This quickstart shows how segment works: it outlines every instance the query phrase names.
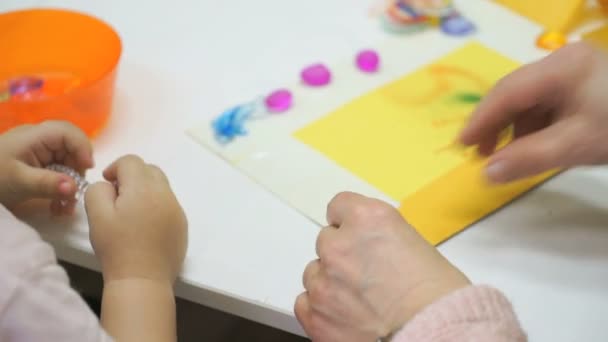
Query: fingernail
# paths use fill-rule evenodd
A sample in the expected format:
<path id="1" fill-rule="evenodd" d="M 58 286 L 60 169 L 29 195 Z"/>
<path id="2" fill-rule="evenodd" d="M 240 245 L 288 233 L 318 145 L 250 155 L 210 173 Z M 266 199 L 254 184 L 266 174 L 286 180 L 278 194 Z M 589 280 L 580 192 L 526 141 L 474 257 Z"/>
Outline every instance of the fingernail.
<path id="1" fill-rule="evenodd" d="M 62 180 L 59 185 L 59 191 L 64 194 L 68 194 L 71 192 L 72 188 L 72 186 L 70 182 L 66 180 Z"/>
<path id="2" fill-rule="evenodd" d="M 498 161 L 492 162 L 487 166 L 486 171 L 486 175 L 490 181 L 497 183 L 500 183 L 506 181 L 505 176 L 506 167 L 506 163 L 503 161 Z"/>

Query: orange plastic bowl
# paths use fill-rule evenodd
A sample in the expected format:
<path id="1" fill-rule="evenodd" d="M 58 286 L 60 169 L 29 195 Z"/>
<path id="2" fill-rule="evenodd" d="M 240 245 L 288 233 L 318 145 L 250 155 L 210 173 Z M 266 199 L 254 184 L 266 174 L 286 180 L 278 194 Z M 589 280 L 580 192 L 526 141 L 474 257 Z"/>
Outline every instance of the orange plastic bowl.
<path id="1" fill-rule="evenodd" d="M 0 132 L 21 124 L 36 123 L 47 120 L 65 120 L 73 123 L 82 129 L 90 136 L 95 136 L 105 124 L 111 112 L 116 72 L 122 49 L 119 35 L 107 24 L 93 17 L 71 11 L 50 9 L 33 9 L 0 14 Z"/>

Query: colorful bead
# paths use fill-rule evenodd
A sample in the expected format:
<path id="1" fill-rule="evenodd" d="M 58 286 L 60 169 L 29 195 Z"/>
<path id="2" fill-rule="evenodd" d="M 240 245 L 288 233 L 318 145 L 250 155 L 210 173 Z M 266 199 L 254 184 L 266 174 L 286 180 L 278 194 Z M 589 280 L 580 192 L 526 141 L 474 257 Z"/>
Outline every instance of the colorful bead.
<path id="1" fill-rule="evenodd" d="M 41 89 L 44 83 L 43 79 L 32 77 L 25 77 L 16 79 L 9 81 L 9 92 L 11 96 L 16 96 L 25 95 L 31 92 Z"/>
<path id="2" fill-rule="evenodd" d="M 285 89 L 280 89 L 275 91 L 268 95 L 265 99 L 265 104 L 268 111 L 272 113 L 281 113 L 286 111 L 290 109 L 293 102 L 293 98 L 292 94 L 289 90 Z"/>
<path id="3" fill-rule="evenodd" d="M 563 33 L 556 31 L 549 31 L 544 33 L 537 39 L 536 43 L 538 47 L 547 50 L 551 51 L 559 49 L 567 43 L 567 38 Z"/>
<path id="4" fill-rule="evenodd" d="M 325 65 L 321 64 L 314 64 L 304 68 L 301 72 L 301 78 L 304 83 L 310 86 L 316 87 L 325 86 L 331 82 L 331 73 L 329 69 Z"/>
<path id="5" fill-rule="evenodd" d="M 400 2 L 409 2 L 412 7 L 419 13 L 426 16 L 430 17 L 439 18 L 444 17 L 448 15 L 454 11 L 454 6 L 452 1 L 450 0 L 400 0 Z"/>
<path id="6" fill-rule="evenodd" d="M 365 50 L 358 53 L 356 59 L 356 64 L 359 69 L 360 70 L 367 73 L 373 73 L 378 71 L 380 64 L 380 58 L 377 52 L 370 50 Z"/>
<path id="7" fill-rule="evenodd" d="M 442 31 L 448 35 L 457 36 L 462 36 L 470 34 L 474 32 L 476 28 L 472 22 L 465 18 L 459 15 L 447 17 L 441 20 L 441 27 Z"/>

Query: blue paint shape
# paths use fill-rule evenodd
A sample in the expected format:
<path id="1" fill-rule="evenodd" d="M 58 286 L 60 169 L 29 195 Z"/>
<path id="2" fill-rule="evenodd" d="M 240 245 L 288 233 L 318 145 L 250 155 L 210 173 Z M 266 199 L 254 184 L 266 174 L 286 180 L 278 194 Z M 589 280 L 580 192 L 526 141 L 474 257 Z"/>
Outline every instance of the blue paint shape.
<path id="1" fill-rule="evenodd" d="M 244 126 L 246 122 L 252 115 L 255 109 L 255 105 L 250 103 L 249 104 L 241 105 L 228 109 L 212 122 L 212 126 L 217 141 L 223 144 L 227 143 L 233 140 L 237 137 L 246 135 L 247 132 Z"/>

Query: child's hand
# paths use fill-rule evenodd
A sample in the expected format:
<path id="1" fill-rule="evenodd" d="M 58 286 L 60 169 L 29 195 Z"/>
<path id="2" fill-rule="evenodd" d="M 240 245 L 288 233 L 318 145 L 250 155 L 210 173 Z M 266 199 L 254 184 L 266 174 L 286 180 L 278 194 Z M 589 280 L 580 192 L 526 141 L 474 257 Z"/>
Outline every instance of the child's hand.
<path id="1" fill-rule="evenodd" d="M 147 164 L 137 156 L 125 156 L 114 163 L 104 171 L 104 178 L 117 186 L 103 182 L 90 186 L 85 196 L 85 203 L 89 221 L 91 243 L 100 261 L 105 282 L 134 278 L 153 280 L 172 284 L 177 277 L 184 259 L 187 246 L 187 221 L 184 213 L 173 193 L 166 177 L 159 168 Z"/>
<path id="2" fill-rule="evenodd" d="M 55 214 L 70 213 L 73 209 L 74 204 L 73 200 L 78 187 L 72 178 L 66 175 L 45 169 L 48 165 L 56 163 L 67 165 L 73 168 L 82 174 L 94 165 L 91 144 L 87 137 L 80 129 L 66 122 L 49 121 L 38 125 L 26 125 L 17 127 L 0 135 L 0 204 L 11 207 L 29 199 L 38 198 L 52 198 L 51 209 Z M 60 204 L 61 200 L 69 202 L 66 207 Z"/>
<path id="3" fill-rule="evenodd" d="M 552 169 L 608 163 L 608 148 L 605 143 L 608 132 L 608 55 L 580 42 L 564 47 L 540 61 L 523 67 L 501 80 L 482 102 L 473 115 L 471 120 L 460 136 L 464 145 L 477 145 L 482 154 L 492 154 L 487 171 L 489 178 L 496 182 L 506 182 Z M 514 125 L 515 140 L 503 149 L 494 152 L 498 135 L 510 125 Z"/>

